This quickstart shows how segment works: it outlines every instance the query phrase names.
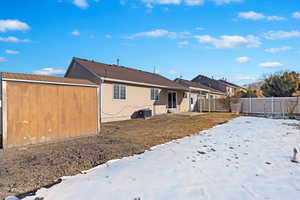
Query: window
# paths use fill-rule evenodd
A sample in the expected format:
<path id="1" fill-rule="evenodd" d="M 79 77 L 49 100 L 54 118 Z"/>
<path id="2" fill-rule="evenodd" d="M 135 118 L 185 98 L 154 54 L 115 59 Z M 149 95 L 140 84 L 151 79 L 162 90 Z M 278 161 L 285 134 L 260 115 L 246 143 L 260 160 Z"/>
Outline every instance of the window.
<path id="1" fill-rule="evenodd" d="M 190 98 L 190 104 L 193 104 L 193 98 Z"/>
<path id="2" fill-rule="evenodd" d="M 113 91 L 113 99 L 120 99 L 125 100 L 126 98 L 126 86 L 121 84 L 114 84 Z"/>
<path id="3" fill-rule="evenodd" d="M 155 88 L 151 88 L 151 100 L 159 100 L 160 89 Z"/>
<path id="4" fill-rule="evenodd" d="M 300 83 L 298 83 L 298 89 L 296 90 L 300 91 Z"/>

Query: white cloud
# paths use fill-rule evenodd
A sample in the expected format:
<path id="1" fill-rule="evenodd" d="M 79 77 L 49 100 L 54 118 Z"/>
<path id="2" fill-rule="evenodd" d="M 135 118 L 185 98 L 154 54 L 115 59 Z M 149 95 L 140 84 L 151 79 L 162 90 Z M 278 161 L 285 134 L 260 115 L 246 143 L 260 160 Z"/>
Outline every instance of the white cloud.
<path id="1" fill-rule="evenodd" d="M 0 63 L 5 62 L 7 62 L 7 59 L 3 57 L 0 57 Z"/>
<path id="2" fill-rule="evenodd" d="M 195 30 L 201 31 L 206 29 L 202 27 L 201 27 L 196 27 Z"/>
<path id="3" fill-rule="evenodd" d="M 80 31 L 76 30 L 72 31 L 71 34 L 75 36 L 79 36 L 80 35 Z"/>
<path id="4" fill-rule="evenodd" d="M 157 38 L 160 37 L 168 37 L 172 39 L 181 38 L 185 38 L 191 35 L 190 34 L 189 32 L 181 32 L 177 33 L 175 32 L 171 32 L 167 30 L 161 29 L 158 29 L 154 30 L 146 32 L 135 33 L 135 34 L 124 37 L 127 39 L 133 39 L 141 37 Z"/>
<path id="5" fill-rule="evenodd" d="M 286 18 L 278 16 L 267 16 L 261 13 L 259 13 L 252 11 L 248 11 L 250 12 L 240 12 L 238 15 L 239 18 L 247 19 L 252 20 L 262 20 L 264 19 L 270 21 L 281 21 L 286 20 Z"/>
<path id="6" fill-rule="evenodd" d="M 289 31 L 291 32 L 285 31 L 271 31 L 264 33 L 264 37 L 269 40 L 283 39 L 288 38 L 300 37 L 300 32 L 298 31 Z"/>
<path id="7" fill-rule="evenodd" d="M 248 11 L 250 12 L 240 12 L 238 15 L 239 18 L 248 19 L 255 20 L 264 19 L 265 17 L 263 14 L 252 11 Z"/>
<path id="8" fill-rule="evenodd" d="M 7 49 L 5 52 L 7 53 L 5 54 L 19 54 L 20 52 L 15 50 L 11 50 Z"/>
<path id="9" fill-rule="evenodd" d="M 29 25 L 24 22 L 22 22 L 18 20 L 13 20 L 9 19 L 7 20 L 0 20 L 0 32 L 15 31 L 26 31 L 30 29 Z"/>
<path id="10" fill-rule="evenodd" d="M 185 0 L 185 4 L 190 6 L 201 5 L 204 3 L 204 0 Z"/>
<path id="11" fill-rule="evenodd" d="M 259 66 L 264 67 L 279 67 L 283 66 L 283 64 L 279 62 L 263 62 L 265 63 L 260 63 Z"/>
<path id="12" fill-rule="evenodd" d="M 48 68 L 44 68 L 37 70 L 33 71 L 33 74 L 44 75 L 53 75 L 64 74 L 65 72 L 66 71 L 62 69 Z"/>
<path id="13" fill-rule="evenodd" d="M 236 75 L 230 78 L 230 81 L 235 82 L 249 82 L 257 80 L 253 77 L 252 77 L 245 75 L 239 74 L 241 75 Z"/>
<path id="14" fill-rule="evenodd" d="M 287 20 L 285 17 L 277 16 L 266 16 L 266 19 L 269 21 L 282 21 Z"/>
<path id="15" fill-rule="evenodd" d="M 16 37 L 12 36 L 7 36 L 9 37 L 0 37 L 0 42 L 4 42 L 17 43 L 26 42 L 30 42 L 30 40 L 28 39 L 20 39 Z"/>
<path id="16" fill-rule="evenodd" d="M 85 9 L 89 7 L 89 5 L 87 1 L 88 0 L 73 0 L 73 4 L 78 7 L 82 9 Z"/>
<path id="17" fill-rule="evenodd" d="M 113 35 L 107 34 L 106 33 L 105 38 L 109 39 L 113 37 L 111 36 Z"/>
<path id="18" fill-rule="evenodd" d="M 292 17 L 296 19 L 300 19 L 300 12 L 294 12 L 292 15 Z"/>
<path id="19" fill-rule="evenodd" d="M 261 44 L 260 40 L 258 37 L 251 35 L 249 35 L 245 37 L 237 35 L 230 35 L 232 36 L 226 35 L 220 36 L 220 39 L 215 38 L 210 36 L 211 35 L 204 35 L 200 36 L 195 36 L 196 39 L 201 43 L 208 43 L 212 44 L 215 48 L 242 48 L 240 47 L 252 48 L 259 47 Z"/>
<path id="20" fill-rule="evenodd" d="M 241 56 L 243 57 L 239 57 L 235 59 L 237 61 L 235 62 L 241 63 L 245 63 L 250 61 L 250 58 L 246 56 Z"/>
<path id="21" fill-rule="evenodd" d="M 243 2 L 243 0 L 213 0 L 211 1 L 215 2 L 216 5 L 220 5 L 232 3 L 236 3 Z"/>
<path id="22" fill-rule="evenodd" d="M 271 48 L 265 49 L 265 52 L 272 53 L 274 54 L 277 53 L 285 51 L 291 50 L 292 48 L 288 46 L 282 46 L 284 47 L 275 48 Z"/>
<path id="23" fill-rule="evenodd" d="M 205 0 L 140 0 L 144 3 L 145 3 L 148 8 L 153 8 L 153 4 L 168 5 L 178 5 L 183 4 L 189 6 L 196 6 L 203 5 L 205 2 Z M 217 5 L 221 5 L 225 4 L 238 2 L 242 2 L 244 0 L 209 0 L 215 3 Z"/>
<path id="24" fill-rule="evenodd" d="M 184 47 L 189 45 L 189 41 L 181 41 L 177 43 L 179 47 Z"/>

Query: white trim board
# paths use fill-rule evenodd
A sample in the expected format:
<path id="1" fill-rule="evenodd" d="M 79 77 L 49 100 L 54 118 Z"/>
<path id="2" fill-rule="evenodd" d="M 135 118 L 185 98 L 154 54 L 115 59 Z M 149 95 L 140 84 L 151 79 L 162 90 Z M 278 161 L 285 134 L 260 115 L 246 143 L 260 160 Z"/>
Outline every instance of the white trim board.
<path id="1" fill-rule="evenodd" d="M 45 84 L 62 85 L 76 86 L 91 87 L 98 87 L 98 85 L 85 84 L 75 83 L 68 83 L 60 82 L 44 81 L 32 80 L 16 79 L 6 78 L 2 78 L 3 81 L 8 81 L 19 82 L 36 83 Z"/>

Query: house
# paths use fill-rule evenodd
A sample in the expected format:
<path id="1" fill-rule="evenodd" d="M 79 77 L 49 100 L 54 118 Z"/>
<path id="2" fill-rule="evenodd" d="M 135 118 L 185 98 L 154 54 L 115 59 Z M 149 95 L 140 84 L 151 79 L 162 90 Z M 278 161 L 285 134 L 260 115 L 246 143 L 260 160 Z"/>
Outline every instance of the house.
<path id="1" fill-rule="evenodd" d="M 242 87 L 226 81 L 221 79 L 222 80 L 218 80 L 201 75 L 199 75 L 193 79 L 192 78 L 192 82 L 200 83 L 201 84 L 219 91 L 223 92 L 228 96 L 230 97 L 235 96 L 239 94 L 239 92 L 244 91 L 244 92 L 247 91 L 246 89 Z"/>
<path id="2" fill-rule="evenodd" d="M 201 109 L 199 107 L 199 101 L 202 99 L 216 99 L 225 98 L 226 96 L 227 95 L 223 92 L 206 86 L 199 83 L 186 80 L 179 78 L 178 78 L 174 80 L 174 81 L 188 88 L 189 90 L 188 96 L 189 100 L 189 110 L 192 111 L 201 111 Z"/>
<path id="3" fill-rule="evenodd" d="M 242 92 L 247 92 L 247 89 L 237 85 L 229 82 L 223 79 L 219 79 L 218 81 L 219 81 L 225 85 L 226 87 L 226 89 L 227 95 L 231 97 L 232 96 L 236 96 L 240 94 Z"/>
<path id="4" fill-rule="evenodd" d="M 150 109 L 153 115 L 163 114 L 170 112 L 185 112 L 189 110 L 187 95 L 188 88 L 185 87 L 178 83 L 168 79 L 158 74 L 143 71 L 122 66 L 106 64 L 89 60 L 77 58 L 73 58 L 69 67 L 64 77 L 86 79 L 99 85 L 100 87 L 100 99 L 101 121 L 106 122 L 130 119 L 136 117 L 137 112 L 142 109 Z"/>

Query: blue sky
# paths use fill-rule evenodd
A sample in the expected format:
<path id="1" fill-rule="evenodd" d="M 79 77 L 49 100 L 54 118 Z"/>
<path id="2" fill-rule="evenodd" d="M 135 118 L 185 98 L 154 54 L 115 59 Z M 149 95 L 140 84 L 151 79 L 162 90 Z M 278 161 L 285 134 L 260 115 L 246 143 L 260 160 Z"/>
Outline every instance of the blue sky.
<path id="1" fill-rule="evenodd" d="M 181 76 L 187 79 L 191 79 L 197 75 L 201 74 L 216 78 L 225 78 L 238 84 L 243 84 L 259 80 L 264 74 L 284 70 L 293 70 L 300 71 L 300 4 L 298 0 L 273 1 L 267 0 L 44 0 L 40 1 L 34 0 L 2 0 L 0 10 L 0 71 L 54 75 L 62 75 L 66 69 L 73 56 L 94 60 L 106 63 L 115 63 L 118 57 L 121 65 L 152 72 L 155 68 L 157 72 L 171 79 Z"/>

